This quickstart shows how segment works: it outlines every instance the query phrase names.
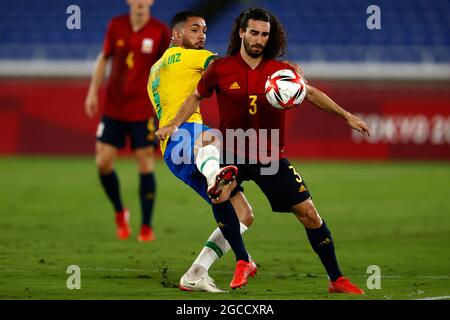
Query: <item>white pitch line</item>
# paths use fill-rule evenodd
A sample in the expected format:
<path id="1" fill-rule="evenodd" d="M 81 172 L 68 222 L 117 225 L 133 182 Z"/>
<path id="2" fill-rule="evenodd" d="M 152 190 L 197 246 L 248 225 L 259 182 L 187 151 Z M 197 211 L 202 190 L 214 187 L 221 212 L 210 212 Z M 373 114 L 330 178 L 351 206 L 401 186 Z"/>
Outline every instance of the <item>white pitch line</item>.
<path id="1" fill-rule="evenodd" d="M 450 296 L 441 296 L 437 297 L 429 297 L 414 299 L 412 300 L 444 300 L 449 299 L 450 301 Z"/>
<path id="2" fill-rule="evenodd" d="M 86 271 L 107 272 L 144 272 L 157 273 L 162 271 L 163 266 L 159 269 L 147 269 L 125 268 L 92 267 L 81 267 L 81 269 Z M 441 280 L 450 279 L 450 275 L 415 275 L 411 276 L 399 275 L 382 275 L 381 278 L 388 279 L 409 279 L 413 278 L 418 279 L 430 279 Z M 291 271 L 287 271 L 283 273 L 278 273 L 268 272 L 264 271 L 264 274 L 270 276 L 289 276 L 293 274 L 297 276 L 306 277 L 326 277 L 326 274 L 315 274 L 295 273 Z M 0 269 L 20 270 L 29 269 L 29 267 L 21 266 L 4 265 L 0 265 Z M 42 268 L 54 270 L 60 270 L 65 267 L 63 267 L 44 265 L 46 264 L 41 264 L 37 268 Z M 228 274 L 232 274 L 234 271 L 214 270 L 210 273 Z M 352 274 L 345 275 L 349 277 L 362 278 L 366 278 L 370 275 Z M 167 269 L 167 272 L 183 272 L 188 269 Z"/>

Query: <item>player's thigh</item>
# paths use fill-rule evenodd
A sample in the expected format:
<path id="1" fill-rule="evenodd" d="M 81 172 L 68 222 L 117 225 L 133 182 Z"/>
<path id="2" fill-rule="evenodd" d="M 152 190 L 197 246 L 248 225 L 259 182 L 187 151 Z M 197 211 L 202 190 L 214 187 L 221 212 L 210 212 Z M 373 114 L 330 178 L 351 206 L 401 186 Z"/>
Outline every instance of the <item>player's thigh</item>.
<path id="1" fill-rule="evenodd" d="M 147 173 L 152 172 L 154 171 L 155 153 L 155 148 L 152 146 L 147 146 L 149 147 L 138 148 L 134 150 L 133 151 L 134 154 L 138 165 L 138 169 L 140 173 Z"/>
<path id="2" fill-rule="evenodd" d="M 96 143 L 96 162 L 97 166 L 99 169 L 100 173 L 105 174 L 111 172 L 113 169 L 113 164 L 118 152 L 118 148 L 112 145 L 98 141 Z"/>
<path id="3" fill-rule="evenodd" d="M 244 192 L 238 191 L 235 195 L 230 198 L 230 200 L 235 210 L 240 222 L 244 224 L 248 227 L 253 223 L 254 217 L 251 205 L 250 204 L 243 193 Z"/>
<path id="4" fill-rule="evenodd" d="M 196 136 L 209 128 L 202 124 L 194 123 L 188 122 L 190 123 L 183 123 L 173 135 L 168 140 L 164 154 L 164 160 L 171 172 L 179 179 L 188 185 L 194 190 L 206 201 L 210 204 L 212 203 L 207 194 L 207 183 L 205 178 L 199 171 L 196 166 L 193 150 Z"/>
<path id="5" fill-rule="evenodd" d="M 287 159 L 281 159 L 278 164 L 279 166 L 275 174 L 267 175 L 257 175 L 254 180 L 263 192 L 269 201 L 273 211 L 278 212 L 292 212 L 292 206 L 301 203 L 311 197 L 305 182 L 299 173 L 290 163 Z"/>

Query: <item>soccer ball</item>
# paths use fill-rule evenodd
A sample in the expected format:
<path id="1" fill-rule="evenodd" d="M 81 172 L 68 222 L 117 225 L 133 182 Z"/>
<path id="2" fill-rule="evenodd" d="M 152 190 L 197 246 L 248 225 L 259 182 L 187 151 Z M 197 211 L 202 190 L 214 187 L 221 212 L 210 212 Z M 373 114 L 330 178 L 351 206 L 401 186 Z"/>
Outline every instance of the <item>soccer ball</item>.
<path id="1" fill-rule="evenodd" d="M 275 72 L 267 79 L 265 86 L 265 93 L 267 99 L 272 106 L 278 109 L 290 109 L 299 106 L 305 97 L 306 93 L 306 85 L 302 77 L 295 72 L 289 69 L 283 69 Z"/>

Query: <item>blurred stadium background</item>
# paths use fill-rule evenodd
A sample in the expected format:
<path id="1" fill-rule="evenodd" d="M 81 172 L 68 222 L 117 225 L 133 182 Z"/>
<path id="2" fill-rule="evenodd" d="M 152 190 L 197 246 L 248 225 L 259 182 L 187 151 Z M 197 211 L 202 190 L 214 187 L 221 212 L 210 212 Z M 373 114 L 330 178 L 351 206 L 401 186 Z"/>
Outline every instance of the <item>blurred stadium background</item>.
<path id="1" fill-rule="evenodd" d="M 381 0 L 377 1 L 355 0 L 278 0 L 207 1 L 203 0 L 156 0 L 151 14 L 168 24 L 175 11 L 195 9 L 206 14 L 208 26 L 207 48 L 225 56 L 230 30 L 235 17 L 242 9 L 253 6 L 265 7 L 277 15 L 286 27 L 289 45 L 286 58 L 301 64 L 310 83 L 325 91 L 346 109 L 361 116 L 371 127 L 372 137 L 362 138 L 350 130 L 343 121 L 316 110 L 306 103 L 287 117 L 287 144 L 289 157 L 303 163 L 308 181 L 318 182 L 317 193 L 327 211 L 346 211 L 335 206 L 345 198 L 359 227 L 366 231 L 370 220 L 379 232 L 389 234 L 377 248 L 389 248 L 395 242 L 406 246 L 424 241 L 439 252 L 438 258 L 428 257 L 422 273 L 437 277 L 431 285 L 425 279 L 415 280 L 415 287 L 406 289 L 409 295 L 380 293 L 375 298 L 407 298 L 429 294 L 449 296 L 450 292 L 428 290 L 428 286 L 449 287 L 450 269 L 448 251 L 445 246 L 449 239 L 450 123 L 450 6 L 449 0 Z M 93 157 L 97 120 L 88 120 L 84 114 L 84 101 L 95 58 L 101 47 L 108 19 L 128 10 L 125 0 L 40 0 L 1 0 L 0 5 L 0 173 L 2 227 L 2 248 L 0 252 L 1 298 L 28 297 L 78 297 L 59 295 L 58 286 L 44 280 L 55 269 L 61 271 L 64 285 L 64 263 L 77 263 L 64 258 L 63 245 L 57 243 L 66 233 L 54 229 L 60 214 L 64 216 L 62 223 L 69 235 L 73 225 L 88 230 L 76 257 L 83 261 L 83 252 L 89 255 L 90 241 L 98 240 L 93 229 L 105 227 L 98 239 L 113 242 L 112 222 L 106 218 L 110 209 L 96 179 Z M 162 191 L 171 192 L 173 184 L 181 190 L 185 187 L 174 179 L 159 162 L 160 194 L 155 219 L 165 231 L 160 236 L 170 236 L 179 220 L 163 220 L 163 212 L 170 216 L 166 204 L 171 201 Z M 27 262 L 37 264 L 43 277 L 34 294 L 24 290 L 31 287 L 21 280 Z M 213 225 L 211 218 L 188 251 L 190 255 L 178 261 L 180 271 L 186 267 Z M 81 8 L 81 30 L 68 30 L 66 8 L 74 3 Z M 381 29 L 369 30 L 366 25 L 368 6 L 374 4 L 381 8 Z M 329 217 L 337 226 L 337 237 L 348 237 L 348 244 L 359 237 L 337 216 Z M 134 256 L 145 254 L 133 243 L 131 249 L 125 244 L 103 248 L 97 243 L 97 250 L 114 254 L 132 251 Z M 203 107 L 206 121 L 213 126 L 218 122 L 212 98 Z M 84 204 L 95 208 L 96 219 L 84 212 L 85 220 L 94 219 L 96 227 L 74 221 L 85 209 Z M 39 255 L 59 250 L 61 254 L 46 270 L 41 267 L 48 262 Z M 408 224 L 409 219 L 417 221 L 403 243 L 400 236 L 402 223 Z M 134 179 L 123 177 L 123 193 L 135 201 L 134 189 L 125 187 L 127 183 L 135 184 Z M 132 160 L 123 160 L 118 166 L 130 176 L 134 175 Z M 354 216 L 359 209 L 369 210 L 366 206 L 372 206 L 371 218 L 366 220 Z M 303 296 L 287 294 L 278 298 L 323 297 L 307 291 Z M 192 194 L 187 194 L 174 204 L 190 202 Z M 435 236 L 429 243 L 419 236 L 429 233 Z M 144 287 L 135 297 L 164 297 L 147 295 Z M 267 203 L 259 205 L 257 197 L 255 208 L 268 211 Z M 280 224 L 263 212 L 260 219 Z M 410 251 L 411 256 L 429 249 L 420 247 Z M 111 297 L 95 292 L 86 298 Z M 79 239 L 75 233 L 68 237 L 73 245 Z M 122 279 L 113 276 L 103 275 L 103 281 Z M 108 259 L 105 254 L 96 260 L 101 265 Z M 265 296 L 248 294 L 245 298 L 257 299 Z M 405 274 L 414 274 L 414 266 L 410 265 Z M 128 256 L 114 266 L 121 269 Z M 39 239 L 22 238 L 24 232 Z M 378 235 L 374 234 L 365 240 L 376 241 Z M 79 207 L 66 208 L 74 200 Z M 429 205 L 416 203 L 431 198 Z M 387 216 L 372 216 L 382 210 Z M 193 200 L 194 208 L 201 205 L 199 200 Z M 314 178 L 325 171 L 327 177 Z M 180 274 L 170 274 L 175 282 Z M 15 242 L 26 243 L 16 249 Z M 284 281 L 282 277 L 274 276 L 275 281 Z M 396 193 L 413 188 L 414 192 Z M 318 265 L 309 272 L 319 272 Z M 373 204 L 388 202 L 385 207 Z M 304 240 L 305 252 L 311 255 Z M 16 284 L 5 281 L 9 276 Z M 171 298 L 179 298 L 175 290 Z M 405 280 L 400 286 L 411 284 Z M 359 189 L 370 189 L 365 194 Z"/>
<path id="2" fill-rule="evenodd" d="M 293 114 L 288 131 L 291 155 L 298 157 L 368 158 L 379 159 L 401 158 L 408 159 L 450 159 L 449 81 L 450 71 L 449 2 L 445 0 L 423 1 L 377 1 L 381 11 L 381 29 L 369 30 L 365 24 L 369 16 L 365 11 L 372 2 L 359 0 L 331 1 L 211 1 L 188 0 L 184 1 L 157 1 L 152 10 L 155 16 L 169 24 L 172 14 L 187 7 L 197 9 L 207 14 L 209 31 L 207 41 L 209 49 L 224 56 L 234 17 L 245 7 L 262 6 L 272 10 L 283 22 L 288 33 L 289 49 L 286 58 L 300 63 L 309 79 L 350 110 L 361 115 L 371 126 L 374 136 L 370 139 L 361 139 L 336 120 L 309 108 Z M 97 121 L 87 121 L 83 114 L 83 101 L 95 58 L 101 47 L 107 23 L 111 17 L 127 10 L 125 1 L 76 1 L 81 10 L 81 30 L 68 30 L 66 26 L 66 8 L 74 1 L 17 1 L 5 0 L 0 3 L 0 115 L 2 119 L 0 150 L 1 154 L 32 153 L 57 153 L 82 154 L 92 152 L 92 134 Z M 214 108 L 203 108 L 210 123 L 215 124 Z"/>

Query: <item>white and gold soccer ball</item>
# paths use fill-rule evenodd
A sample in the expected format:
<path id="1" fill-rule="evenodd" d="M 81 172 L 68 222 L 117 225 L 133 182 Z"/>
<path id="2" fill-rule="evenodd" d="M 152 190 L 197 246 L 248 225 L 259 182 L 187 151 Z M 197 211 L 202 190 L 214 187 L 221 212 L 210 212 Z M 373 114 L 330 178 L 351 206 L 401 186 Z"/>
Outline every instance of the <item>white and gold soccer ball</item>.
<path id="1" fill-rule="evenodd" d="M 278 109 L 290 109 L 299 106 L 306 96 L 306 85 L 304 79 L 294 71 L 289 69 L 284 69 L 274 72 L 267 80 L 265 86 L 265 93 L 267 99 L 272 106 Z"/>

